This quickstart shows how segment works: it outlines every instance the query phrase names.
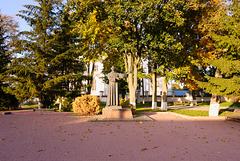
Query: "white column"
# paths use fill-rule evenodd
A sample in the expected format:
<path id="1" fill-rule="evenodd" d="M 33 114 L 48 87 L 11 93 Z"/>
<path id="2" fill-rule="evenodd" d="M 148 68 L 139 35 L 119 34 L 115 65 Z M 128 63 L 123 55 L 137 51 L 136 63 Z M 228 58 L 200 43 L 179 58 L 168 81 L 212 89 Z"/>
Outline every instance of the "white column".
<path id="1" fill-rule="evenodd" d="M 163 111 L 167 111 L 167 102 L 161 102 L 161 110 Z"/>
<path id="2" fill-rule="evenodd" d="M 209 116 L 218 116 L 219 112 L 219 110 L 220 104 L 210 104 L 209 112 Z"/>
<path id="3" fill-rule="evenodd" d="M 59 104 L 59 112 L 61 112 L 61 101 Z"/>

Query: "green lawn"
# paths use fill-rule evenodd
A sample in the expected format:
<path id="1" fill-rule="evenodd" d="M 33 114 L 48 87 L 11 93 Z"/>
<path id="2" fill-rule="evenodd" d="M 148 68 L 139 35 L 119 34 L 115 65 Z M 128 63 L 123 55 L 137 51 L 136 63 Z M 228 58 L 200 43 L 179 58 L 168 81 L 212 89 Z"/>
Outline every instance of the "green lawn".
<path id="1" fill-rule="evenodd" d="M 207 111 L 195 110 L 179 109 L 169 109 L 167 112 L 172 112 L 184 115 L 191 116 L 209 116 L 209 112 Z M 167 111 L 161 111 L 160 109 L 156 109 L 152 110 L 151 108 L 137 108 L 136 110 L 137 114 L 141 114 L 141 112 L 165 112 Z M 221 109 L 219 112 L 219 116 L 233 115 L 233 113 L 234 109 Z"/>
<path id="2" fill-rule="evenodd" d="M 223 107 L 240 107 L 240 102 L 224 102 L 220 103 L 220 106 Z"/>
<path id="3" fill-rule="evenodd" d="M 140 108 L 136 108 L 136 111 L 137 113 L 142 112 L 163 112 L 165 111 L 161 111 L 160 109 L 155 109 L 153 110 L 152 108 L 142 107 Z"/>
<path id="4" fill-rule="evenodd" d="M 221 102 L 220 105 L 220 107 L 240 107 L 240 102 Z M 197 106 L 210 106 L 210 103 L 198 103 Z"/>
<path id="5" fill-rule="evenodd" d="M 38 106 L 38 104 L 31 104 L 29 105 L 22 105 L 22 107 L 33 108 L 37 108 Z"/>
<path id="6" fill-rule="evenodd" d="M 172 112 L 184 115 L 191 116 L 208 116 L 209 114 L 209 112 L 207 111 L 193 110 L 178 109 L 172 109 L 168 110 L 168 112 Z"/>
<path id="7" fill-rule="evenodd" d="M 240 102 L 221 102 L 220 105 L 220 107 L 240 107 Z M 148 102 L 144 104 L 139 104 L 135 105 L 138 107 L 136 108 L 146 107 L 150 107 L 152 106 L 151 102 Z M 197 106 L 210 106 L 210 103 L 198 103 Z M 188 106 L 190 104 L 188 103 L 183 103 L 182 105 Z M 161 102 L 158 102 L 157 105 L 159 107 L 161 106 Z M 170 103 L 170 105 L 173 105 L 173 103 Z"/>
<path id="8" fill-rule="evenodd" d="M 145 107 L 152 107 L 152 103 L 151 102 L 147 102 L 144 104 L 136 104 L 137 109 L 138 108 Z M 161 106 L 161 102 L 157 102 L 157 105 L 158 107 Z"/>

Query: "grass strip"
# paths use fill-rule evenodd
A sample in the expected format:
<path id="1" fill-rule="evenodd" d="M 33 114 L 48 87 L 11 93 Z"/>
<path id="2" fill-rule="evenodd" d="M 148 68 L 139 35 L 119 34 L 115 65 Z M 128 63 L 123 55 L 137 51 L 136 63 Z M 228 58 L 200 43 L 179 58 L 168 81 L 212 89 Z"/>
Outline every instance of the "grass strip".
<path id="1" fill-rule="evenodd" d="M 220 105 L 220 107 L 240 107 L 240 102 L 221 102 Z M 198 103 L 197 106 L 210 106 L 210 103 L 204 103 L 206 102 L 202 103 Z"/>
<path id="2" fill-rule="evenodd" d="M 184 115 L 191 116 L 209 116 L 209 111 L 195 110 L 179 109 L 169 109 L 167 112 L 172 112 Z M 154 110 L 150 108 L 137 108 L 136 111 L 138 114 L 142 112 L 165 112 L 167 111 L 161 111 L 161 109 L 154 109 Z M 234 109 L 221 109 L 219 112 L 219 116 L 233 115 L 234 113 L 233 114 Z"/>
<path id="3" fill-rule="evenodd" d="M 168 112 L 172 112 L 184 115 L 191 116 L 208 116 L 209 114 L 209 112 L 207 111 L 196 110 L 192 110 L 178 109 L 169 109 Z"/>

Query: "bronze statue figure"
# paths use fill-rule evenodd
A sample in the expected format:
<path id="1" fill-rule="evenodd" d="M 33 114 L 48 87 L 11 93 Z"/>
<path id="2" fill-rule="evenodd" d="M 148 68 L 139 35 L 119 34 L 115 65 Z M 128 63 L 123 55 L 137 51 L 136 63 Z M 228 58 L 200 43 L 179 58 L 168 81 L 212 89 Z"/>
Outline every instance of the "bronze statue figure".
<path id="1" fill-rule="evenodd" d="M 111 68 L 112 71 L 108 74 L 107 73 L 107 77 L 109 81 L 108 93 L 106 106 L 119 106 L 119 102 L 118 89 L 118 80 L 122 79 L 127 77 L 128 74 L 127 73 L 125 74 L 117 73 L 115 72 L 115 68 L 114 66 L 112 67 Z"/>

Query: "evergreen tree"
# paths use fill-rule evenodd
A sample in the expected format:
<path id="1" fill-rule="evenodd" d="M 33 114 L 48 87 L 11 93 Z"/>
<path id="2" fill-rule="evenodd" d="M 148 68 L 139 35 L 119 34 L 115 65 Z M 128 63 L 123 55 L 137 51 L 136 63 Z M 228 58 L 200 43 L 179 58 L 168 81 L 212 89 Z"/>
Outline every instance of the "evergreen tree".
<path id="1" fill-rule="evenodd" d="M 76 87 L 77 83 L 76 83 L 81 77 L 81 70 L 79 70 L 82 66 L 74 50 L 74 46 L 73 38 L 70 33 L 68 14 L 62 6 L 61 1 L 55 0 L 36 0 L 39 5 L 26 5 L 24 6 L 27 10 L 20 11 L 19 16 L 26 20 L 32 28 L 31 31 L 26 31 L 21 34 L 25 39 L 15 41 L 15 53 L 22 54 L 22 56 L 14 59 L 11 64 L 9 71 L 14 76 L 9 79 L 12 83 L 12 92 L 18 95 L 19 99 L 24 100 L 33 97 L 37 97 L 39 100 L 39 108 L 48 106 L 52 103 L 54 98 L 61 96 L 70 96 L 73 90 L 79 92 L 79 87 Z"/>
<path id="2" fill-rule="evenodd" d="M 4 73 L 5 70 L 4 70 L 9 62 L 10 62 L 10 58 L 8 54 L 7 53 L 7 44 L 6 46 L 5 41 L 6 37 L 4 31 L 3 27 L 4 29 L 3 20 L 3 16 L 4 15 L 0 14 L 0 55 L 1 53 L 0 58 L 0 62 L 1 60 L 0 67 L 0 73 Z"/>
<path id="3" fill-rule="evenodd" d="M 16 107 L 18 106 L 18 102 L 14 95 L 8 94 L 3 90 L 4 88 L 8 87 L 8 83 L 4 81 L 4 79 L 6 75 L 7 67 L 10 62 L 11 58 L 11 56 L 8 51 L 10 50 L 10 44 L 12 40 L 15 37 L 17 24 L 13 19 L 12 17 L 4 15 L 0 13 L 0 110 L 7 110 L 12 107 Z M 11 34 L 8 33 L 11 32 Z"/>
<path id="4" fill-rule="evenodd" d="M 73 26 L 73 22 L 69 14 L 69 10 L 66 5 L 62 5 L 59 14 L 58 18 L 59 23 L 58 27 L 54 30 L 53 39 L 51 43 L 51 47 L 55 50 L 54 55 L 50 62 L 51 66 L 49 69 L 49 73 L 52 73 L 50 79 L 46 84 L 50 86 L 52 91 L 58 96 L 65 97 L 69 97 L 73 98 L 79 95 L 81 90 L 83 77 L 82 73 L 85 70 L 83 61 L 79 58 L 79 54 L 76 52 L 77 46 L 76 48 L 77 37 L 72 32 Z"/>

